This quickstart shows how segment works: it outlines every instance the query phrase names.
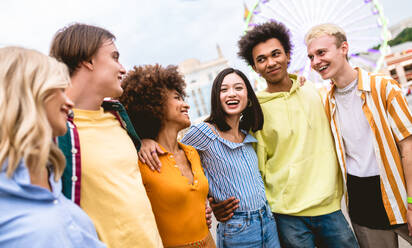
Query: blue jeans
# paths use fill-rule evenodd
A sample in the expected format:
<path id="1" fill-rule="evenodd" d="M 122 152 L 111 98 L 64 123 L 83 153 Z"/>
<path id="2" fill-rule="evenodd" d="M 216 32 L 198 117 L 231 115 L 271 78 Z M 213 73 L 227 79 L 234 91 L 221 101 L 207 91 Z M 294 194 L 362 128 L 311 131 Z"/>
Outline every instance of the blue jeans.
<path id="1" fill-rule="evenodd" d="M 302 248 L 311 248 L 315 247 L 322 248 L 326 247 L 329 248 L 358 248 L 359 246 L 351 229 L 345 218 L 340 210 L 329 214 L 314 217 L 296 216 L 277 214 L 275 214 L 279 235 L 279 237 L 282 247 L 295 248 L 293 247 Z"/>
<path id="2" fill-rule="evenodd" d="M 270 248 L 280 248 L 275 219 L 268 206 L 265 206 L 259 210 L 242 212 L 235 212 L 232 218 L 228 221 L 219 223 L 217 230 L 217 246 L 220 248 L 232 247 L 253 248 L 261 247 Z"/>

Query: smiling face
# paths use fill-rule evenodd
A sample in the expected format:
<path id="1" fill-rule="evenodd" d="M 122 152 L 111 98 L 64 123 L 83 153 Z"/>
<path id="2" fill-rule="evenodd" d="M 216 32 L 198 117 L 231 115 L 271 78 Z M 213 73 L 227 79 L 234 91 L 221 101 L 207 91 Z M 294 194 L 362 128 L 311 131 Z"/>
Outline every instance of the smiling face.
<path id="1" fill-rule="evenodd" d="M 312 68 L 319 73 L 324 80 L 328 79 L 332 79 L 339 77 L 340 75 L 341 68 L 343 68 L 344 64 L 347 63 L 346 56 L 348 52 L 348 45 L 346 41 L 345 41 L 338 47 L 336 43 L 336 38 L 330 35 L 325 35 L 318 37 L 310 40 L 307 46 L 308 56 L 310 60 Z"/>
<path id="2" fill-rule="evenodd" d="M 279 83 L 288 78 L 287 68 L 290 58 L 290 54 L 286 54 L 282 45 L 279 40 L 275 38 L 272 38 L 258 44 L 252 49 L 253 62 L 254 61 L 253 69 L 258 73 L 269 83 L 274 84 Z"/>
<path id="3" fill-rule="evenodd" d="M 236 115 L 240 117 L 241 113 L 243 112 L 246 107 L 248 103 L 248 94 L 246 86 L 243 80 L 240 76 L 235 73 L 231 73 L 226 75 L 223 80 L 220 89 L 220 101 L 222 108 L 226 115 L 231 116 Z"/>
<path id="4" fill-rule="evenodd" d="M 115 45 L 112 40 L 106 40 L 101 46 L 96 53 L 92 58 L 91 62 L 93 70 L 95 82 L 97 82 L 98 86 L 98 90 L 99 94 L 103 97 L 118 97 L 122 94 L 123 90 L 121 86 L 121 81 L 123 76 L 126 72 L 124 68 L 119 61 L 119 53 Z"/>
<path id="5" fill-rule="evenodd" d="M 175 123 L 179 126 L 180 130 L 189 127 L 191 123 L 190 120 L 188 110 L 189 110 L 189 106 L 184 100 L 182 96 L 175 90 L 168 90 L 167 93 L 167 99 L 165 105 L 166 112 L 165 113 L 165 119 L 163 122 L 164 125 L 168 125 L 170 123 Z"/>
<path id="6" fill-rule="evenodd" d="M 73 108 L 73 102 L 68 98 L 63 89 L 52 89 L 50 96 L 46 99 L 45 104 L 45 108 L 48 120 L 50 125 L 52 129 L 53 137 L 60 136 L 65 134 L 67 130 L 66 124 L 68 115 L 69 114 L 69 110 Z"/>

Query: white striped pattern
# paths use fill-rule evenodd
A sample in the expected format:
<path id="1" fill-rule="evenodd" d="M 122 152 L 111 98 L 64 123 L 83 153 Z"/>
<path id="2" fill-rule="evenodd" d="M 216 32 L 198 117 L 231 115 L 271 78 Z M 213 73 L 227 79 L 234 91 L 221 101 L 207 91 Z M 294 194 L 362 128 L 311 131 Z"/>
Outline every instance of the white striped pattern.
<path id="1" fill-rule="evenodd" d="M 258 162 L 256 154 L 251 144 L 258 141 L 248 133 L 243 143 L 234 143 L 217 136 L 206 123 L 201 123 L 191 127 L 187 134 L 182 138 L 182 143 L 193 146 L 198 150 L 204 170 L 209 182 L 209 194 L 219 202 L 233 196 L 240 200 L 238 211 L 246 211 L 259 209 L 265 205 L 266 199 L 264 186 L 262 178 L 258 169 Z"/>
<path id="2" fill-rule="evenodd" d="M 364 101 L 363 110 L 371 128 L 374 134 L 374 148 L 376 157 L 378 161 L 382 186 L 382 199 L 391 225 L 406 223 L 406 202 L 407 196 L 405 180 L 398 148 L 396 143 L 411 135 L 412 133 L 412 116 L 398 83 L 392 79 L 383 75 L 373 74 L 367 72 L 361 69 L 357 68 L 358 72 L 358 89 L 361 93 L 361 97 Z M 336 115 L 336 103 L 333 95 L 334 87 L 327 95 L 326 104 L 326 110 L 330 123 L 333 135 L 335 139 L 335 145 L 338 152 L 338 159 L 346 181 L 346 171 L 345 154 L 337 116 Z"/>

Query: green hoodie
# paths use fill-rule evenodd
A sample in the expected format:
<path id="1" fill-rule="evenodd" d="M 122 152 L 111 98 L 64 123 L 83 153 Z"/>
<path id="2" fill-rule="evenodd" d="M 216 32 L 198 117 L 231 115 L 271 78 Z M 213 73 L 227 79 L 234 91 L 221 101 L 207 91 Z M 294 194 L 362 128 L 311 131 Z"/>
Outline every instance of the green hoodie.
<path id="1" fill-rule="evenodd" d="M 342 182 L 329 125 L 320 95 L 312 83 L 306 82 L 304 86 L 300 87 L 296 80 L 296 75 L 289 74 L 293 84 L 289 92 L 282 92 L 270 93 L 266 91 L 257 92 L 257 96 L 262 108 L 264 116 L 264 124 L 263 129 L 255 133 L 258 143 L 256 148 L 259 162 L 259 168 L 264 182 L 268 201 L 273 212 L 283 214 L 302 216 L 316 216 L 330 213 L 339 210 L 342 196 Z"/>

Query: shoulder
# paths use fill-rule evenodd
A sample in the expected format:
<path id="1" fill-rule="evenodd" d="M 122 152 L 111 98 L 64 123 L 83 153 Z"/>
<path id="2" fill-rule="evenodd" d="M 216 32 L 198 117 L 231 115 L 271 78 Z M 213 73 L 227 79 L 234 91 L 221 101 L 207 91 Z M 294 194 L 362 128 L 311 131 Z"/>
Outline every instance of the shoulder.
<path id="1" fill-rule="evenodd" d="M 196 124 L 191 126 L 188 132 L 186 133 L 185 138 L 189 138 L 195 136 L 206 138 L 208 138 L 214 140 L 217 136 L 215 133 L 211 124 L 204 122 L 200 122 L 202 123 Z"/>

